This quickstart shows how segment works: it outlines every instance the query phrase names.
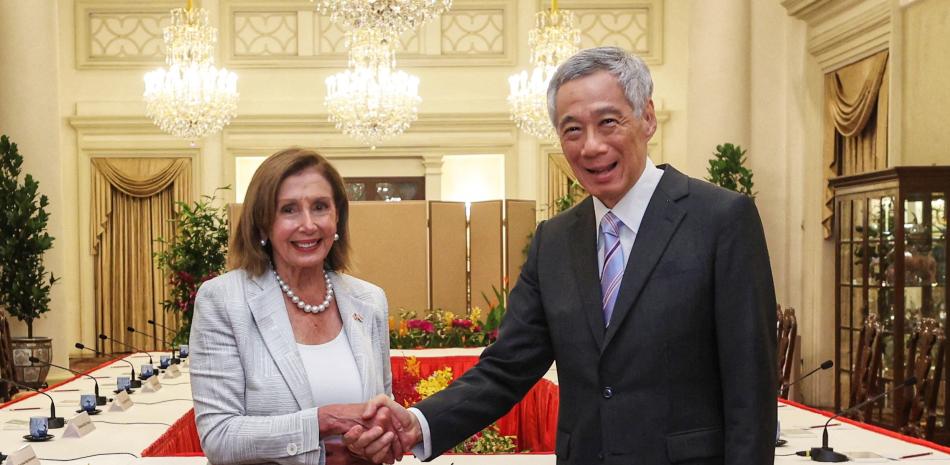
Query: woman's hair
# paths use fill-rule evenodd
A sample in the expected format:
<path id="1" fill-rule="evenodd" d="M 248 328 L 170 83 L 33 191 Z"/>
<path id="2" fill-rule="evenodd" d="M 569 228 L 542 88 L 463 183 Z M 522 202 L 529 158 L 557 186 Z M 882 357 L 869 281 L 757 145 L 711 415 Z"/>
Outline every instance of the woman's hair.
<path id="1" fill-rule="evenodd" d="M 259 276 L 269 268 L 272 257 L 271 246 L 269 242 L 262 247 L 260 241 L 266 238 L 273 225 L 277 209 L 277 196 L 282 182 L 289 177 L 314 166 L 331 185 L 337 218 L 337 233 L 340 237 L 332 246 L 325 261 L 325 268 L 334 271 L 346 271 L 348 264 L 349 249 L 348 220 L 348 203 L 344 182 L 335 168 L 322 156 L 315 151 L 298 147 L 292 147 L 280 151 L 265 159 L 255 172 L 247 189 L 242 210 L 230 242 L 228 264 L 231 269 L 243 269 L 253 276 Z"/>

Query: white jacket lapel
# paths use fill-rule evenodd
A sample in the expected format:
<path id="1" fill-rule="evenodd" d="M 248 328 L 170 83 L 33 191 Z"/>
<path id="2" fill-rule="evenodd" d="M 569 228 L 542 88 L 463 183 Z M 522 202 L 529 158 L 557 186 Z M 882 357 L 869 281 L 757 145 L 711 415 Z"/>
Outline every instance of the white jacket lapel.
<path id="1" fill-rule="evenodd" d="M 307 375 L 295 341 L 282 294 L 272 273 L 268 270 L 263 275 L 250 279 L 254 282 L 246 286 L 247 301 L 264 343 L 286 382 L 288 388 L 301 409 L 307 409 L 315 406 Z"/>

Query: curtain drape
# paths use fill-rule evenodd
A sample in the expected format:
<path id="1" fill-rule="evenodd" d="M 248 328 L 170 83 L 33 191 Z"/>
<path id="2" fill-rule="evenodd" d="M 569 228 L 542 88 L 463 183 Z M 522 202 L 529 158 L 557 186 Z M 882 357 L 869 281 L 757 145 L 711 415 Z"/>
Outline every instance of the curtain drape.
<path id="1" fill-rule="evenodd" d="M 825 79 L 826 91 L 826 101 L 829 113 L 824 132 L 825 186 L 825 207 L 822 220 L 825 238 L 831 238 L 834 211 L 833 192 L 828 185 L 828 180 L 836 176 L 862 173 L 886 168 L 887 96 L 888 81 L 887 72 L 888 51 L 882 51 L 863 60 L 827 74 Z"/>
<path id="2" fill-rule="evenodd" d="M 150 319 L 174 329 L 178 324 L 176 315 L 165 314 L 160 303 L 167 297 L 167 284 L 156 264 L 153 255 L 166 247 L 156 239 L 172 239 L 175 232 L 173 222 L 176 202 L 190 202 L 192 198 L 191 160 L 186 158 L 92 158 L 92 247 L 95 263 L 95 330 L 138 348 L 152 350 L 165 346 L 154 338 L 170 339 L 170 335 L 159 327 L 153 327 L 146 322 Z M 130 351 L 118 343 L 98 341 L 101 349 L 110 352 Z M 148 337 L 127 332 L 128 326 L 152 335 Z"/>

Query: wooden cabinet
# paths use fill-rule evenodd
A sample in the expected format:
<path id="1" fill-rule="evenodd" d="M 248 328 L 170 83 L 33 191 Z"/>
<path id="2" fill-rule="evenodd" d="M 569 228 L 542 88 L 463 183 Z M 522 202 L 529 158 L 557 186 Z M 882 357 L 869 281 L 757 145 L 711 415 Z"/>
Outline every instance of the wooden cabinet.
<path id="1" fill-rule="evenodd" d="M 946 291 L 948 284 L 947 198 L 950 191 L 950 167 L 900 167 L 870 173 L 834 178 L 830 184 L 834 190 L 836 262 L 835 284 L 836 304 L 836 340 L 835 361 L 836 381 L 835 408 L 848 407 L 854 362 L 858 352 L 859 332 L 867 314 L 877 314 L 884 327 L 883 354 L 879 383 L 872 387 L 872 392 L 882 392 L 900 384 L 906 377 L 905 361 L 908 337 L 915 320 L 922 317 L 936 318 L 948 336 Z M 870 421 L 892 428 L 902 423 L 905 412 L 895 411 L 894 406 L 902 404 L 906 393 L 899 391 L 875 408 Z M 938 431 L 950 432 L 947 424 L 945 406 L 950 405 L 950 392 L 942 385 L 938 405 Z M 950 374 L 950 357 L 945 357 L 943 374 L 944 379 Z"/>

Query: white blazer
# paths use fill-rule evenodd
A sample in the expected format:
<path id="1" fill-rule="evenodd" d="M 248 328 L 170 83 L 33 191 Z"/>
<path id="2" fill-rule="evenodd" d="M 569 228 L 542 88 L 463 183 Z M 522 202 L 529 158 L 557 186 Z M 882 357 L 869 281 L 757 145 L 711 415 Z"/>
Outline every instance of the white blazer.
<path id="1" fill-rule="evenodd" d="M 268 271 L 257 277 L 251 277 L 243 270 L 234 270 L 203 283 L 198 291 L 190 336 L 190 371 L 197 426 L 202 448 L 210 462 L 216 465 L 269 463 L 321 465 L 325 461 L 315 405 L 302 360 L 298 352 L 281 291 L 272 272 Z M 379 287 L 347 275 L 330 273 L 345 333 L 350 344 L 361 378 L 363 401 L 381 393 L 391 394 L 391 368 L 389 355 L 388 310 L 385 294 Z"/>

